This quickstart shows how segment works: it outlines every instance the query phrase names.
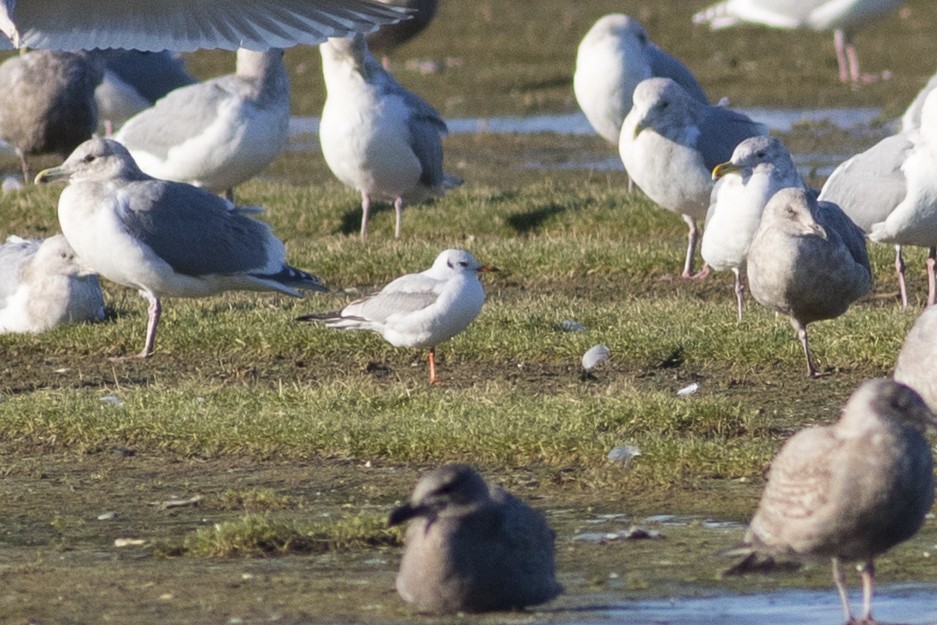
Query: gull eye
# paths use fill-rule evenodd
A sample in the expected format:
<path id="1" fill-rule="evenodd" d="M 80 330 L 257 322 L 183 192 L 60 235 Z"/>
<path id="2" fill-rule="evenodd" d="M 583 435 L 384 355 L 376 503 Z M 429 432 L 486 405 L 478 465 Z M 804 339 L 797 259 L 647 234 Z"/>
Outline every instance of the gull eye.
<path id="1" fill-rule="evenodd" d="M 468 267 L 469 265 L 470 264 L 466 261 L 461 261 L 460 260 L 459 265 L 463 267 Z"/>
<path id="2" fill-rule="evenodd" d="M 84 163 L 89 163 L 95 160 L 95 156 L 91 154 L 88 154 L 82 159 Z"/>
<path id="3" fill-rule="evenodd" d="M 758 151 L 755 155 L 759 158 L 764 158 L 766 155 L 764 151 Z"/>

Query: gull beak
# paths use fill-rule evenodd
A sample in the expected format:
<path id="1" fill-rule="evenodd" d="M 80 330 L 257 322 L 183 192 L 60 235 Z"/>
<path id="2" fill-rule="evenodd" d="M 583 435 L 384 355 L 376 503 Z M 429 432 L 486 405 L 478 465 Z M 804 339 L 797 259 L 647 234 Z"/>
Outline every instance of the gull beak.
<path id="1" fill-rule="evenodd" d="M 644 120 L 642 120 L 636 124 L 634 131 L 634 138 L 637 138 L 642 131 L 648 127 Z"/>
<path id="2" fill-rule="evenodd" d="M 742 168 L 734 164 L 730 161 L 716 165 L 712 171 L 712 179 L 717 180 L 731 173 L 739 172 Z"/>
<path id="3" fill-rule="evenodd" d="M 62 180 L 66 180 L 70 177 L 71 172 L 64 169 L 64 167 L 60 166 L 46 169 L 39 172 L 34 179 L 35 185 Z"/>
<path id="4" fill-rule="evenodd" d="M 485 273 L 496 272 L 501 271 L 497 267 L 490 265 L 482 265 L 475 270 L 479 273 Z"/>
<path id="5" fill-rule="evenodd" d="M 416 506 L 410 503 L 406 503 L 394 509 L 391 513 L 388 519 L 388 526 L 390 527 L 404 523 L 412 519 L 425 514 L 428 512 L 428 508 L 424 506 Z"/>

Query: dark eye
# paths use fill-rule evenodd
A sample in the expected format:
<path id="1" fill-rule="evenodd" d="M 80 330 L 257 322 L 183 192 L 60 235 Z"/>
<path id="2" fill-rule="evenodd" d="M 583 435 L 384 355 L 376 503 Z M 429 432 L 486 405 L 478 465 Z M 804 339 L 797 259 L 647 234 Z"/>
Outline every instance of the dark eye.
<path id="1" fill-rule="evenodd" d="M 766 155 L 767 154 L 763 151 L 758 151 L 756 154 L 757 157 L 760 158 L 760 159 L 765 157 Z"/>
<path id="2" fill-rule="evenodd" d="M 95 160 L 95 156 L 91 154 L 87 154 L 83 159 L 83 162 L 88 163 L 89 163 Z"/>
<path id="3" fill-rule="evenodd" d="M 463 267 L 468 267 L 469 263 L 466 261 L 459 261 L 459 265 Z"/>

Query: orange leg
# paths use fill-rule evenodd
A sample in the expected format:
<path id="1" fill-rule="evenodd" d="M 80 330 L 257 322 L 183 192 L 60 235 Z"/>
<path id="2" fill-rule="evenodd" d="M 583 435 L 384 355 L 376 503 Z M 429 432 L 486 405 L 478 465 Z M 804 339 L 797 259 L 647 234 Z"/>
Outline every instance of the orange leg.
<path id="1" fill-rule="evenodd" d="M 429 372 L 429 383 L 432 385 L 439 385 L 440 382 L 436 375 L 435 354 L 435 347 L 431 347 L 428 354 Z"/>

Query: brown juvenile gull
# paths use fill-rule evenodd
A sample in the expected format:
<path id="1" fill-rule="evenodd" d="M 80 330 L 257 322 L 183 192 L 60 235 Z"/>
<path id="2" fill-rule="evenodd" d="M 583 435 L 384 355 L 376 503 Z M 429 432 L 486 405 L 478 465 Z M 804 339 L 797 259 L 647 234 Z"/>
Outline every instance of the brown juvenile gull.
<path id="1" fill-rule="evenodd" d="M 429 473 L 418 482 L 409 502 L 395 509 L 390 515 L 389 524 L 394 525 L 410 521 L 406 534 L 406 545 L 395 586 L 401 597 L 421 611 L 443 614 L 517 609 L 546 602 L 563 592 L 555 577 L 554 535 L 542 515 L 500 487 L 489 487 L 474 469 L 466 465 L 450 464 Z"/>
<path id="2" fill-rule="evenodd" d="M 104 304 L 98 277 L 80 265 L 73 250 L 62 235 L 56 235 L 43 240 L 27 239 L 11 236 L 0 247 L 0 332 L 41 332 L 63 324 L 98 321 L 104 318 Z"/>
<path id="3" fill-rule="evenodd" d="M 814 321 L 834 318 L 844 313 L 852 302 L 863 296 L 871 286 L 872 276 L 862 231 L 834 204 L 828 202 L 818 203 L 808 191 L 795 188 L 786 188 L 777 192 L 765 207 L 759 228 L 749 248 L 747 270 L 751 292 L 757 301 L 771 310 L 789 315 L 805 353 L 809 376 L 816 377 L 818 373 L 809 349 L 807 325 Z"/>
<path id="4" fill-rule="evenodd" d="M 813 560 L 831 559 L 833 576 L 848 623 L 873 623 L 871 614 L 874 578 L 873 558 L 911 537 L 919 530 L 934 500 L 933 460 L 924 430 L 937 426 L 937 419 L 913 389 L 890 380 L 878 379 L 865 382 L 850 397 L 837 424 L 803 429 L 787 441 L 772 462 L 763 495 L 744 539 L 751 552 Z M 860 620 L 855 620 L 849 607 L 842 562 L 857 561 L 863 584 L 863 613 Z"/>
<path id="5" fill-rule="evenodd" d="M 937 307 L 931 306 L 922 312 L 907 335 L 896 361 L 894 379 L 915 389 L 922 397 L 932 410 L 937 411 L 937 360 Z"/>
<path id="6" fill-rule="evenodd" d="M 330 328 L 375 331 L 395 347 L 428 348 L 429 384 L 438 384 L 435 362 L 435 346 L 463 331 L 480 313 L 485 297 L 478 273 L 498 271 L 492 266 L 480 264 L 469 252 L 459 249 L 447 249 L 439 254 L 429 269 L 419 273 L 406 274 L 392 281 L 377 293 L 351 303 L 339 311 L 310 314 L 297 318 L 301 321 L 322 321 Z"/>
<path id="7" fill-rule="evenodd" d="M 289 84 L 282 50 L 272 49 L 262 52 L 240 49 L 237 53 L 237 73 L 178 88 L 157 101 L 154 105 L 128 120 L 113 138 L 124 144 L 141 170 L 156 178 L 190 183 L 218 193 L 225 192 L 232 200 L 234 187 L 258 174 L 274 160 L 286 142 L 288 134 L 290 95 Z"/>
<path id="8" fill-rule="evenodd" d="M 619 146 L 620 155 L 627 172 L 636 185 L 661 207 L 681 215 L 689 227 L 687 251 L 682 277 L 692 277 L 695 251 L 698 237 L 697 221 L 705 218 L 713 189 L 712 170 L 717 164 L 728 161 L 737 145 L 749 137 L 768 134 L 767 128 L 744 115 L 720 106 L 711 106 L 695 100 L 679 84 L 668 78 L 651 78 L 640 82 L 633 93 L 633 107 L 624 120 L 621 130 Z"/>
<path id="9" fill-rule="evenodd" d="M 39 172 L 36 182 L 69 181 L 58 202 L 58 216 L 63 233 L 84 264 L 116 283 L 135 289 L 149 302 L 148 324 L 144 349 L 135 358 L 147 358 L 153 353 L 163 297 L 205 297 L 229 290 L 275 291 L 299 298 L 301 290 L 326 291 L 316 277 L 286 264 L 284 244 L 274 236 L 271 227 L 244 214 L 249 212 L 210 192 L 188 184 L 155 179 L 140 171 L 123 145 L 109 139 L 93 139 L 81 144 L 62 166 Z"/>
<path id="10" fill-rule="evenodd" d="M 400 238 L 402 211 L 405 203 L 419 202 L 442 194 L 463 182 L 443 171 L 442 135 L 448 134 L 446 124 L 432 107 L 420 97 L 405 89 L 372 57 L 362 34 L 349 39 L 331 39 L 320 45 L 327 95 L 320 123 L 320 140 L 322 153 L 330 170 L 342 183 L 359 191 L 362 198 L 361 240 L 365 239 L 372 198 L 394 201 L 395 215 L 395 238 Z"/>
<path id="11" fill-rule="evenodd" d="M 25 183 L 30 180 L 28 155 L 59 154 L 64 158 L 81 143 L 91 137 L 98 125 L 98 113 L 94 91 L 103 78 L 103 64 L 96 58 L 84 53 L 78 53 L 38 50 L 11 57 L 0 65 L 0 138 L 15 148 L 20 158 Z"/>

